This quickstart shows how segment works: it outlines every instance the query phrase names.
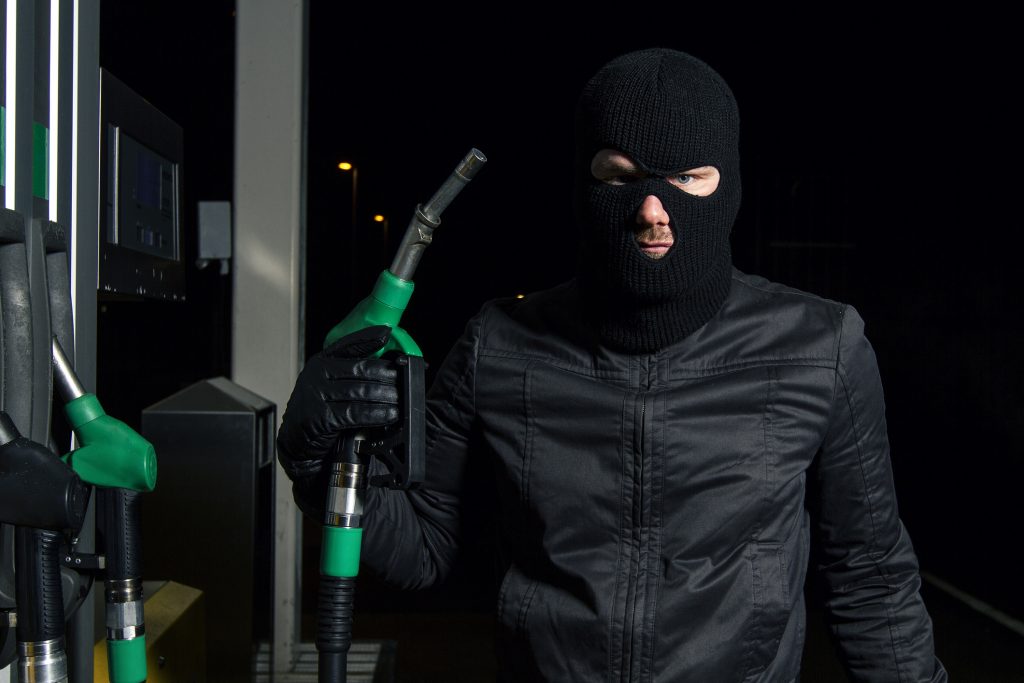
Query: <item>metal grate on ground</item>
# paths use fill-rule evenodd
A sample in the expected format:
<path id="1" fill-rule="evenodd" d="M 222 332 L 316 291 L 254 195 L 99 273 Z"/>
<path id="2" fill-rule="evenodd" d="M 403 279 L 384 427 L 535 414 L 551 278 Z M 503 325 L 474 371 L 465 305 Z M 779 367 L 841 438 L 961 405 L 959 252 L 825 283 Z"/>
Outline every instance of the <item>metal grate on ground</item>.
<path id="1" fill-rule="evenodd" d="M 347 683 L 391 683 L 394 679 L 395 641 L 353 641 L 347 660 Z M 268 643 L 261 643 L 257 653 L 254 668 L 254 683 L 317 683 L 317 653 L 314 643 L 305 642 L 300 644 L 298 658 L 292 671 L 270 675 L 270 651 Z"/>

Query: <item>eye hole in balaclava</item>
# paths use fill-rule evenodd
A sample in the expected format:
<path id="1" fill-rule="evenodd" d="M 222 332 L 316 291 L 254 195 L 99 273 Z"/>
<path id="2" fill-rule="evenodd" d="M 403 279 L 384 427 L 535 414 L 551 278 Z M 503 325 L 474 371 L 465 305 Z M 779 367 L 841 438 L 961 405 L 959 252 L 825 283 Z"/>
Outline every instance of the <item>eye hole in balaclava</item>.
<path id="1" fill-rule="evenodd" d="M 675 249 L 676 228 L 692 210 L 700 210 L 699 201 L 714 194 L 720 184 L 720 172 L 713 166 L 700 166 L 665 175 L 656 174 L 646 170 L 624 154 L 615 150 L 603 149 L 595 154 L 590 167 L 591 175 L 604 186 L 612 188 L 602 193 L 609 195 L 619 206 L 618 220 L 624 224 L 624 230 L 632 227 L 635 247 L 649 258 L 658 259 L 670 252 L 657 248 L 644 253 L 644 247 L 652 243 L 663 245 L 667 242 Z M 636 211 L 630 211 L 634 205 L 638 207 Z"/>
<path id="2" fill-rule="evenodd" d="M 660 48 L 630 53 L 607 63 L 587 84 L 578 103 L 575 208 L 582 239 L 579 279 L 589 310 L 605 343 L 628 352 L 653 352 L 688 336 L 714 316 L 727 296 L 731 278 L 729 236 L 740 202 L 737 105 L 722 77 L 701 61 L 684 53 Z M 675 242 L 664 258 L 653 260 L 637 248 L 634 237 L 638 209 L 649 194 L 658 198 L 668 215 Z M 594 177 L 589 168 L 594 155 L 601 149 L 618 150 L 630 158 L 645 177 L 620 185 L 608 184 Z M 714 166 L 720 173 L 719 187 L 708 197 L 695 196 L 670 185 L 664 176 L 703 166 Z"/>

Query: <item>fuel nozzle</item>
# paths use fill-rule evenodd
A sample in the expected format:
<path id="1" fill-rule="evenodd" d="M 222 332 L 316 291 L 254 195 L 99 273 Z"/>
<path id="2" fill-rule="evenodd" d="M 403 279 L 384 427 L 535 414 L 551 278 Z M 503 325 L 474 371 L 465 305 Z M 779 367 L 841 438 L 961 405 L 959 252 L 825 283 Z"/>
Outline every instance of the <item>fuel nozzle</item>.
<path id="1" fill-rule="evenodd" d="M 65 621 L 60 571 L 62 531 L 78 532 L 84 520 L 89 489 L 72 469 L 46 447 L 24 438 L 8 415 L 0 411 L 0 522 L 15 525 L 15 587 L 18 619 L 16 624 L 17 632 L 20 680 L 50 683 L 67 683 L 67 660 L 63 647 Z"/>
<path id="2" fill-rule="evenodd" d="M 442 212 L 473 178 L 487 160 L 481 151 L 473 147 L 427 203 L 418 205 L 391 266 L 380 274 L 370 294 L 359 302 L 327 335 L 324 346 L 329 346 L 345 335 L 377 325 L 391 327 L 389 343 L 374 353 L 376 357 L 397 350 L 401 367 L 399 395 L 403 397 L 398 429 L 349 433 L 341 440 L 338 456 L 332 466 L 323 528 L 317 622 L 318 680 L 322 683 L 336 683 L 345 679 L 346 660 L 350 645 L 355 575 L 358 571 L 362 534 L 361 520 L 367 481 L 367 468 L 363 463 L 374 456 L 388 465 L 389 475 L 374 477 L 371 483 L 397 488 L 408 488 L 419 484 L 424 478 L 424 438 L 425 422 L 422 352 L 412 337 L 398 325 L 414 290 L 413 277 L 424 252 L 431 243 L 434 230 L 440 225 Z"/>
<path id="3" fill-rule="evenodd" d="M 84 390 L 55 336 L 52 341 L 54 384 L 65 403 L 65 413 L 82 447 L 68 454 L 65 459 L 86 482 L 101 487 L 128 489 L 143 492 L 153 491 L 156 483 L 157 465 L 154 447 L 136 432 L 122 422 L 106 414 L 96 396 Z"/>
<path id="4" fill-rule="evenodd" d="M 360 301 L 346 317 L 328 333 L 324 346 L 328 346 L 347 334 L 372 325 L 386 325 L 392 328 L 392 338 L 388 345 L 376 353 L 378 357 L 387 351 L 397 350 L 410 355 L 422 356 L 422 352 L 414 340 L 398 325 L 414 290 L 413 277 L 425 250 L 431 244 L 434 231 L 440 226 L 442 213 L 454 199 L 475 176 L 488 160 L 479 149 L 472 148 L 465 156 L 441 186 L 425 204 L 418 205 L 404 234 L 402 242 L 389 269 L 381 272 L 369 296 Z"/>
<path id="5" fill-rule="evenodd" d="M 0 411 L 0 521 L 17 526 L 58 531 L 70 530 L 76 532 L 82 527 L 89 498 L 89 489 L 76 472 L 46 447 L 23 437 L 7 414 Z"/>
<path id="6" fill-rule="evenodd" d="M 157 466 L 154 448 L 147 440 L 122 422 L 106 414 L 96 396 L 84 390 L 55 336 L 52 340 L 54 383 L 65 404 L 66 415 L 81 447 L 66 456 L 69 462 L 84 480 L 98 487 L 97 498 L 98 536 L 105 555 L 105 592 L 108 665 L 111 683 L 143 683 L 147 676 L 144 613 L 143 609 L 139 493 L 152 491 L 156 484 Z"/>

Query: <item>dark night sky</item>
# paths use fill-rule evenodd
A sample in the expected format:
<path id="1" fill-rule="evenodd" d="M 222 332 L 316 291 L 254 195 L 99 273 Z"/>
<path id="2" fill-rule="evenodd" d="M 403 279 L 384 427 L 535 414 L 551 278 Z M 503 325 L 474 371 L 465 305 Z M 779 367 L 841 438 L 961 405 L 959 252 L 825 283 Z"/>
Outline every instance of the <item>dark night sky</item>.
<path id="1" fill-rule="evenodd" d="M 742 26 L 669 14 L 570 24 L 536 12 L 482 13 L 462 17 L 468 31 L 439 21 L 390 26 L 385 14 L 346 22 L 350 8 L 314 1 L 311 7 L 309 141 L 309 228 L 311 237 L 333 247 L 331 232 L 348 223 L 350 185 L 333 166 L 343 157 L 359 164 L 360 229 L 366 235 L 370 210 L 389 215 L 394 236 L 407 224 L 416 203 L 425 200 L 468 148 L 477 145 L 491 159 L 474 184 L 453 204 L 419 275 L 422 297 L 410 315 L 435 319 L 444 300 L 445 326 L 467 318 L 484 298 L 544 287 L 572 275 L 575 235 L 569 208 L 572 107 L 581 84 L 605 60 L 630 49 L 659 45 L 687 50 L 711 64 L 732 84 L 741 109 L 745 204 L 734 232 L 734 248 L 741 268 L 765 271 L 765 231 L 779 199 L 799 184 L 817 186 L 813 220 L 831 223 L 808 226 L 789 238 L 828 242 L 827 230 L 843 230 L 857 250 L 850 272 L 866 260 L 884 268 L 887 277 L 904 279 L 919 264 L 926 270 L 912 277 L 948 277 L 944 261 L 991 243 L 966 239 L 980 221 L 1006 223 L 1011 195 L 992 192 L 1010 182 L 989 171 L 1004 166 L 1001 137 L 1014 120 L 1006 109 L 1011 72 L 997 41 L 947 23 L 943 32 L 875 22 L 825 24 L 813 31 L 786 27 L 797 19 L 776 16 Z M 849 299 L 853 293 L 839 290 L 818 293 Z M 623 26 L 645 25 L 643 30 L 623 31 Z"/>
<path id="2" fill-rule="evenodd" d="M 660 45 L 688 51 L 713 65 L 733 87 L 741 112 L 744 203 L 732 237 L 739 268 L 855 305 L 864 317 L 882 369 L 901 511 L 925 568 L 1021 617 L 1024 605 L 1005 540 L 1020 526 L 1019 493 L 1024 474 L 1023 289 L 1016 274 L 1022 223 L 1017 210 L 1020 106 L 1013 101 L 1020 81 L 1003 17 L 920 16 L 905 20 L 829 9 L 830 14 L 698 15 L 628 4 L 620 16 L 585 17 L 572 24 L 519 4 L 488 6 L 455 19 L 383 9 L 354 11 L 351 3 L 310 1 L 308 170 L 309 350 L 354 301 L 347 285 L 350 183 L 334 166 L 343 158 L 359 166 L 359 298 L 387 261 L 416 204 L 427 199 L 471 145 L 485 151 L 490 162 L 449 209 L 417 276 L 417 292 L 404 323 L 435 365 L 484 299 L 553 285 L 571 275 L 576 246 L 570 211 L 572 103 L 587 77 L 607 59 L 631 49 Z M 186 217 L 194 217 L 198 199 L 226 199 L 231 193 L 234 40 L 231 2 L 206 2 L 192 13 L 148 3 L 104 2 L 101 63 L 184 126 L 186 143 Z M 118 341 L 124 328 L 160 330 L 181 364 L 156 373 L 147 393 L 121 393 L 127 416 L 197 378 L 227 373 L 228 289 L 212 275 L 192 269 L 189 305 L 175 310 L 153 303 L 109 307 L 100 332 L 110 351 L 100 359 L 101 387 L 124 388 L 139 371 L 131 349 Z M 367 217 L 377 211 L 391 218 L 392 246 L 386 253 Z M 187 339 L 169 332 L 168 315 L 183 326 L 210 331 Z M 842 247 L 785 246 L 826 242 Z M 154 51 L 153 32 L 166 42 Z"/>

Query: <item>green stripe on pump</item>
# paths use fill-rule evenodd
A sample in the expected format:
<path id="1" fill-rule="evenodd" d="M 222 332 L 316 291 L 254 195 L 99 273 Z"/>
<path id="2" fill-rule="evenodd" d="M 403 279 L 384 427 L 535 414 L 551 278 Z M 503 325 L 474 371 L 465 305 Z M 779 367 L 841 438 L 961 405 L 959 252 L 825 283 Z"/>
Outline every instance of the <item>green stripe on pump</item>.
<path id="1" fill-rule="evenodd" d="M 47 127 L 37 122 L 33 122 L 33 155 L 32 178 L 32 190 L 34 196 L 45 200 L 49 199 L 48 193 L 49 189 L 48 179 L 49 147 L 49 131 Z"/>

